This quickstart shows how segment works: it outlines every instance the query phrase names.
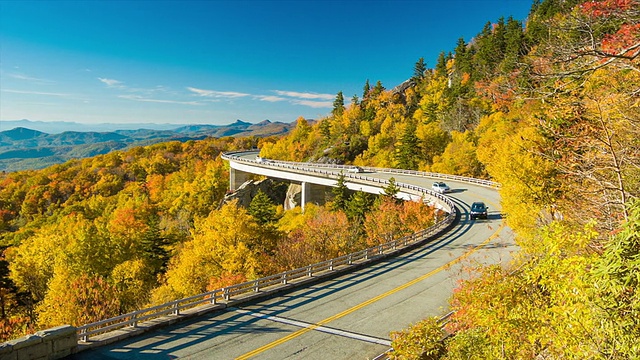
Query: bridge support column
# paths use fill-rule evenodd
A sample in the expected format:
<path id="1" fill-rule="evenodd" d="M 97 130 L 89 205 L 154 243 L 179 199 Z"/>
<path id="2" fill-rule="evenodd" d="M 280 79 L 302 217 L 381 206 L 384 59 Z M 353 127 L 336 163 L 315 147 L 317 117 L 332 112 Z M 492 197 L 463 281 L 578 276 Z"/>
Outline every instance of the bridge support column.
<path id="1" fill-rule="evenodd" d="M 324 186 L 305 182 L 302 182 L 301 199 L 301 207 L 304 212 L 305 206 L 307 203 L 324 204 Z"/>
<path id="2" fill-rule="evenodd" d="M 230 169 L 230 177 L 229 186 L 231 191 L 235 191 L 236 190 L 244 183 L 248 180 L 249 180 L 251 174 L 238 170 L 231 168 Z"/>

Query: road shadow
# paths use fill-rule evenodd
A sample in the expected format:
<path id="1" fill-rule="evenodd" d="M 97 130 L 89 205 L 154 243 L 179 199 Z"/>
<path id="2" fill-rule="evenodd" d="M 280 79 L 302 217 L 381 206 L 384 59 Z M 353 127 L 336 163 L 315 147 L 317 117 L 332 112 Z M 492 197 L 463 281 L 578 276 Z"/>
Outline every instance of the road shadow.
<path id="1" fill-rule="evenodd" d="M 465 192 L 469 189 L 463 188 L 452 188 L 448 193 L 448 194 L 452 194 Z"/>
<path id="2" fill-rule="evenodd" d="M 238 334 L 280 333 L 287 334 L 292 332 L 286 328 L 294 325 L 265 326 L 263 319 L 239 313 L 233 313 L 233 307 L 226 310 L 211 313 L 192 319 L 187 320 L 106 346 L 81 352 L 68 358 L 73 360 L 90 359 L 143 359 L 174 359 L 176 352 L 222 336 Z M 357 266 L 352 272 L 339 274 L 329 279 L 320 279 L 316 282 L 306 286 L 283 291 L 269 298 L 244 304 L 237 307 L 274 316 L 281 316 L 288 312 L 343 291 L 367 281 L 379 281 L 387 274 L 410 264 L 419 259 L 423 259 L 455 242 L 471 230 L 475 223 L 468 220 L 469 205 L 459 199 L 451 198 L 458 210 L 456 218 L 447 233 L 411 246 L 402 252 L 392 257 L 385 256 L 366 266 Z M 268 305 L 261 305 L 260 301 L 271 300 Z M 500 214 L 491 214 L 496 220 L 501 218 Z M 461 244 L 452 247 L 457 248 L 473 245 Z"/>

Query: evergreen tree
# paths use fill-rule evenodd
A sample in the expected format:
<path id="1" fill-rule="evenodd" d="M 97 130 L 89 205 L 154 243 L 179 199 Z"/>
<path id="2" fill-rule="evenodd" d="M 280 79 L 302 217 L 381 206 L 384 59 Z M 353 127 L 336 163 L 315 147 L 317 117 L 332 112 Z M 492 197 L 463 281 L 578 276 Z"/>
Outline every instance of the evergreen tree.
<path id="1" fill-rule="evenodd" d="M 476 38 L 475 46 L 477 50 L 473 62 L 478 72 L 480 77 L 485 78 L 491 77 L 493 74 L 493 70 L 498 62 L 501 58 L 500 50 L 493 33 L 491 23 L 487 21 L 482 31 Z"/>
<path id="2" fill-rule="evenodd" d="M 350 191 L 346 185 L 344 173 L 340 173 L 337 182 L 336 187 L 332 187 L 332 194 L 335 196 L 331 204 L 332 211 L 339 211 L 337 210 L 345 211 L 350 197 Z"/>
<path id="3" fill-rule="evenodd" d="M 406 126 L 406 127 L 399 144 L 396 148 L 395 155 L 398 168 L 410 170 L 416 170 L 418 165 L 417 156 L 419 152 L 419 140 L 416 134 L 416 124 L 412 122 Z"/>
<path id="4" fill-rule="evenodd" d="M 382 84 L 380 80 L 379 79 L 376 83 L 375 87 L 373 89 L 373 96 L 375 97 L 381 94 L 385 89 Z"/>
<path id="5" fill-rule="evenodd" d="M 318 126 L 319 126 L 320 132 L 326 144 L 330 141 L 331 137 L 331 124 L 329 120 L 328 119 L 325 119 L 321 120 Z"/>
<path id="6" fill-rule="evenodd" d="M 497 22 L 494 29 L 493 34 L 493 40 L 495 47 L 499 53 L 499 57 L 503 59 L 506 46 L 506 27 L 504 17 L 500 17 Z"/>
<path id="7" fill-rule="evenodd" d="M 152 273 L 155 275 L 165 272 L 171 255 L 168 250 L 172 242 L 168 238 L 161 235 L 160 226 L 159 228 L 160 218 L 156 212 L 150 214 L 148 220 L 148 229 L 142 236 L 140 242 L 142 257 L 147 260 L 148 264 L 153 268 Z"/>
<path id="8" fill-rule="evenodd" d="M 447 76 L 446 61 L 444 52 L 440 52 L 436 65 L 435 70 L 436 74 L 442 76 Z"/>
<path id="9" fill-rule="evenodd" d="M 471 75 L 472 70 L 471 55 L 472 53 L 467 49 L 467 45 L 463 38 L 459 38 L 454 54 L 456 72 L 458 73 L 458 76 L 462 76 L 462 74 L 466 73 Z"/>
<path id="10" fill-rule="evenodd" d="M 515 20 L 511 17 L 509 17 L 505 26 L 505 41 L 504 58 L 501 67 L 502 71 L 509 72 L 515 69 L 518 60 L 521 55 L 523 55 L 524 41 L 524 35 L 522 25 L 520 22 Z"/>
<path id="11" fill-rule="evenodd" d="M 412 79 L 417 82 L 421 80 L 424 76 L 427 69 L 425 62 L 423 57 L 420 57 L 418 61 L 416 63 L 414 67 L 414 73 Z"/>
<path id="12" fill-rule="evenodd" d="M 345 108 L 344 103 L 344 99 L 342 91 L 339 91 L 333 103 L 333 108 L 332 113 L 334 117 L 338 117 L 342 115 L 344 112 Z"/>
<path id="13" fill-rule="evenodd" d="M 374 203 L 375 197 L 371 194 L 361 191 L 357 191 L 351 197 L 347 204 L 345 212 L 350 221 L 354 221 L 360 225 L 365 218 L 365 215 L 369 212 Z"/>
<path id="14" fill-rule="evenodd" d="M 389 178 L 389 184 L 383 189 L 384 191 L 382 195 L 388 197 L 396 199 L 397 203 L 403 201 L 397 198 L 396 197 L 399 192 L 400 192 L 400 188 L 397 185 L 394 177 Z"/>
<path id="15" fill-rule="evenodd" d="M 248 209 L 248 213 L 261 225 L 271 223 L 277 220 L 276 215 L 276 207 L 268 196 L 262 190 L 258 190 L 257 194 L 252 199 Z"/>
<path id="16" fill-rule="evenodd" d="M 364 99 L 368 99 L 368 96 L 371 89 L 369 81 L 369 79 L 367 79 L 363 88 L 363 94 L 362 98 Z"/>

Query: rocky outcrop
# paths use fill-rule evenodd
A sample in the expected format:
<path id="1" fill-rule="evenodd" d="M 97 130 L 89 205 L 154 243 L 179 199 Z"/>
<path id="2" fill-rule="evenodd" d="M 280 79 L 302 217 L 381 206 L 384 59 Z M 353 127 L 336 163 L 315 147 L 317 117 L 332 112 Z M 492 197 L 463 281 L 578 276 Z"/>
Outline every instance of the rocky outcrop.
<path id="1" fill-rule="evenodd" d="M 257 181 L 251 180 L 244 183 L 234 192 L 225 196 L 223 203 L 227 203 L 235 199 L 238 199 L 238 205 L 244 207 L 249 207 L 251 201 L 260 190 L 266 194 L 271 199 L 274 204 L 284 204 L 287 193 L 287 189 L 288 187 L 286 183 L 279 182 L 269 178 Z"/>
<path id="2" fill-rule="evenodd" d="M 237 200 L 239 206 L 248 208 L 252 200 L 260 190 L 268 196 L 274 204 L 283 205 L 285 210 L 291 210 L 297 206 L 301 206 L 302 200 L 302 186 L 299 184 L 292 184 L 281 182 L 269 178 L 259 181 L 249 180 L 242 184 L 236 191 L 225 196 L 221 204 L 227 203 L 233 200 Z M 308 201 L 322 205 L 332 197 L 331 188 L 318 185 L 308 184 L 312 187 L 308 196 L 310 196 Z"/>
<path id="3" fill-rule="evenodd" d="M 301 205 L 301 196 L 302 186 L 298 184 L 290 184 L 288 187 L 284 204 L 284 210 L 290 210 L 296 207 Z"/>

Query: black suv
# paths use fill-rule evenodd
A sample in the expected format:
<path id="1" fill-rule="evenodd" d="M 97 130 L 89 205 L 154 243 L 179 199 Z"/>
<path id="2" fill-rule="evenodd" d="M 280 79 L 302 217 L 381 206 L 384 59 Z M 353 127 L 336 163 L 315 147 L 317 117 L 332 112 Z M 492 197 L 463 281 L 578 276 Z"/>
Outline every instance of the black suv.
<path id="1" fill-rule="evenodd" d="M 487 219 L 488 207 L 487 208 L 483 202 L 474 202 L 471 207 L 470 215 L 470 219 L 473 220 L 478 218 Z"/>

